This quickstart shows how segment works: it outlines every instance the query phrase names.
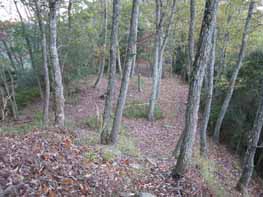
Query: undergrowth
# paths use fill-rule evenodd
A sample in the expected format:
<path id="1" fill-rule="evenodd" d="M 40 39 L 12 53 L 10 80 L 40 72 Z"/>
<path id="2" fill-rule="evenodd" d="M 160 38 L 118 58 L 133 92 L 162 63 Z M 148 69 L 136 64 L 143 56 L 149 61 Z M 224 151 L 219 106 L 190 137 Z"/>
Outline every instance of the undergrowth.
<path id="1" fill-rule="evenodd" d="M 208 187 L 214 192 L 215 192 L 215 195 L 219 197 L 229 196 L 229 194 L 224 190 L 224 186 L 223 186 L 215 175 L 218 170 L 214 161 L 203 158 L 198 155 L 199 156 L 195 156 L 195 163 L 199 168 L 200 173 Z"/>
<path id="2" fill-rule="evenodd" d="M 148 103 L 143 103 L 140 101 L 133 101 L 126 106 L 124 110 L 124 116 L 128 118 L 146 118 L 148 117 L 149 105 Z M 160 106 L 158 105 L 155 106 L 154 116 L 156 120 L 162 119 L 164 116 L 163 112 L 161 110 Z"/>

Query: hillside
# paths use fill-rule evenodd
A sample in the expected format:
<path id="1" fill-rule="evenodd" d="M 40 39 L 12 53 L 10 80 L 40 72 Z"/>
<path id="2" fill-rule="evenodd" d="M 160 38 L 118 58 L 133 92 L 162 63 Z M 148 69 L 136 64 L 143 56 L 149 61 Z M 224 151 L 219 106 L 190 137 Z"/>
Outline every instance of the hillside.
<path id="1" fill-rule="evenodd" d="M 120 141 L 116 147 L 111 147 L 99 145 L 99 134 L 97 130 L 100 126 L 101 113 L 103 112 L 104 99 L 103 95 L 106 90 L 107 82 L 104 78 L 97 90 L 92 87 L 94 76 L 76 82 L 70 86 L 71 92 L 66 99 L 67 130 L 56 129 L 42 130 L 38 128 L 38 112 L 42 109 L 38 101 L 29 105 L 23 110 L 20 120 L 16 122 L 10 122 L 1 128 L 2 134 L 0 138 L 1 145 L 0 150 L 0 196 L 37 196 L 41 194 L 52 197 L 57 196 L 134 196 L 138 194 L 145 195 L 149 193 L 158 196 L 241 196 L 234 188 L 241 171 L 239 157 L 229 152 L 227 148 L 222 145 L 216 145 L 209 138 L 209 161 L 204 161 L 199 158 L 198 132 L 196 136 L 196 142 L 194 150 L 194 165 L 182 179 L 174 180 L 170 175 L 171 167 L 175 165 L 176 159 L 172 156 L 172 152 L 184 127 L 184 115 L 187 102 L 188 86 L 177 77 L 164 79 L 161 82 L 161 95 L 159 103 L 160 109 L 160 119 L 152 123 L 143 118 L 134 118 L 138 116 L 143 116 L 141 110 L 126 110 L 122 126 Z M 152 79 L 143 77 L 143 83 L 144 87 L 142 92 L 137 92 L 137 78 L 133 79 L 130 83 L 126 108 L 134 109 L 148 102 Z M 260 196 L 263 192 L 263 188 L 259 178 L 254 178 L 249 187 L 250 196 Z M 120 88 L 120 81 L 117 81 L 117 88 Z"/>

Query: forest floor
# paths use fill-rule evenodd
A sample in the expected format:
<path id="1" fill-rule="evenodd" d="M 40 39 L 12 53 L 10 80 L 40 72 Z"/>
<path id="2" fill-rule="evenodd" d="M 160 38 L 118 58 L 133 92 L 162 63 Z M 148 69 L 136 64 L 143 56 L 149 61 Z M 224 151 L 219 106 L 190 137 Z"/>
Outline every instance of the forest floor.
<path id="1" fill-rule="evenodd" d="M 43 194 L 50 197 L 59 196 L 134 196 L 140 192 L 147 192 L 159 196 L 241 196 L 234 188 L 241 172 L 239 156 L 230 152 L 224 145 L 216 145 L 209 138 L 209 161 L 204 161 L 199 156 L 198 132 L 196 138 L 196 143 L 194 149 L 194 164 L 183 179 L 175 180 L 170 176 L 171 169 L 177 161 L 171 154 L 184 127 L 184 116 L 187 102 L 188 86 L 177 77 L 162 79 L 159 104 L 163 117 L 153 122 L 149 122 L 144 118 L 130 118 L 124 116 L 119 145 L 112 147 L 99 145 L 99 133 L 100 121 L 105 101 L 103 97 L 106 91 L 107 82 L 104 78 L 97 89 L 92 88 L 95 77 L 89 77 L 88 79 L 77 81 L 70 85 L 67 89 L 66 107 L 67 129 L 63 130 L 53 128 L 46 130 L 38 129 L 35 123 L 39 120 L 41 106 L 38 100 L 23 110 L 19 121 L 9 123 L 1 127 L 0 148 L 0 196 L 39 196 Z M 137 92 L 137 79 L 133 78 L 130 83 L 127 105 L 133 107 L 147 103 L 151 90 L 151 78 L 143 78 L 143 92 Z M 250 196 L 263 196 L 263 187 L 260 178 L 254 178 L 249 186 Z M 115 99 L 116 104 L 120 82 L 119 79 L 116 84 Z"/>

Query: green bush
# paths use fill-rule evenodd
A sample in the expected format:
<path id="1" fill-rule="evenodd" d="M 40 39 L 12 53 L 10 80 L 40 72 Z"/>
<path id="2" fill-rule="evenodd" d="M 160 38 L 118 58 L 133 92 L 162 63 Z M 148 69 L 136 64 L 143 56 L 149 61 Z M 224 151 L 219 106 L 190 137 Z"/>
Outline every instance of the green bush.
<path id="1" fill-rule="evenodd" d="M 32 103 L 35 99 L 40 97 L 39 89 L 36 87 L 31 87 L 33 88 L 21 89 L 17 90 L 16 95 L 16 99 L 18 107 L 24 107 L 28 104 Z"/>
<path id="2" fill-rule="evenodd" d="M 124 110 L 124 116 L 128 118 L 147 118 L 149 109 L 149 107 L 148 103 L 142 103 L 139 101 L 134 101 L 126 106 Z M 156 105 L 154 113 L 156 119 L 158 120 L 163 118 L 164 116 L 162 111 L 161 110 L 159 105 Z"/>

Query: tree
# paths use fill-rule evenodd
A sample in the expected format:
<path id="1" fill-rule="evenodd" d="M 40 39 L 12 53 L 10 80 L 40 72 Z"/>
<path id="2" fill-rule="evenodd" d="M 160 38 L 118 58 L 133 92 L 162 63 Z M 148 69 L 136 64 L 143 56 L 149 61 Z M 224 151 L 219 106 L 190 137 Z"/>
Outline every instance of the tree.
<path id="1" fill-rule="evenodd" d="M 186 112 L 185 125 L 184 131 L 182 134 L 183 138 L 179 156 L 176 166 L 172 169 L 172 175 L 175 177 L 183 175 L 186 171 L 191 163 L 192 151 L 196 130 L 197 128 L 198 114 L 200 102 L 200 97 L 202 85 L 206 67 L 208 63 L 211 47 L 212 36 L 216 21 L 216 17 L 218 6 L 218 0 L 207 0 L 206 2 L 204 16 L 201 29 L 199 40 L 198 48 L 193 65 L 194 70 L 193 71 L 190 82 L 190 88 L 188 98 L 188 103 Z"/>
<path id="2" fill-rule="evenodd" d="M 115 116 L 111 133 L 111 142 L 116 145 L 118 138 L 118 134 L 120 129 L 123 111 L 125 105 L 127 94 L 129 82 L 129 80 L 133 63 L 136 50 L 137 33 L 138 29 L 139 10 L 139 6 L 140 0 L 133 0 L 133 4 L 131 18 L 129 36 L 128 41 L 127 56 L 126 61 L 127 61 L 124 69 L 124 73 L 122 79 L 121 87 L 118 99 L 117 107 L 116 109 Z"/>
<path id="3" fill-rule="evenodd" d="M 213 33 L 212 44 L 212 48 L 209 63 L 206 69 L 207 69 L 207 79 L 205 82 L 208 84 L 204 87 L 206 88 L 205 92 L 206 94 L 205 103 L 205 107 L 203 116 L 203 120 L 201 124 L 200 135 L 200 155 L 204 157 L 204 158 L 208 158 L 207 141 L 207 129 L 210 116 L 212 99 L 214 86 L 214 70 L 216 51 L 216 45 L 217 31 L 216 26 Z"/>
<path id="4" fill-rule="evenodd" d="M 164 10 L 166 10 L 163 6 L 163 2 L 160 0 L 156 0 L 155 2 L 156 6 L 156 10 L 155 13 L 156 17 L 155 42 L 155 46 L 154 63 L 153 67 L 152 86 L 152 92 L 149 101 L 149 106 L 148 119 L 151 121 L 155 120 L 154 119 L 154 115 L 155 107 L 157 100 L 159 96 L 160 83 L 162 75 L 163 57 L 164 52 L 169 36 L 170 31 L 176 8 L 176 0 L 173 0 L 172 3 L 170 13 L 167 20 L 168 21 L 165 31 L 164 28 L 164 22 L 166 21 L 165 17 Z"/>
<path id="5" fill-rule="evenodd" d="M 49 117 L 49 110 L 50 92 L 50 82 L 49 77 L 48 58 L 47 47 L 46 34 L 45 30 L 41 13 L 41 11 L 38 0 L 34 0 L 35 8 L 35 12 L 37 17 L 39 28 L 41 35 L 41 44 L 42 52 L 43 66 L 44 74 L 45 90 L 43 106 L 43 125 L 44 127 L 48 127 Z"/>
<path id="6" fill-rule="evenodd" d="M 193 63 L 194 60 L 195 48 L 194 32 L 195 28 L 195 14 L 196 16 L 195 11 L 196 13 L 195 8 L 196 7 L 195 4 L 196 4 L 195 0 L 190 0 L 190 21 L 189 25 L 188 42 L 188 67 L 187 69 L 188 79 L 190 79 L 191 73 L 191 67 Z"/>
<path id="7" fill-rule="evenodd" d="M 64 127 L 65 120 L 64 107 L 64 101 L 65 103 L 64 94 L 64 90 L 63 86 L 61 68 L 59 63 L 59 59 L 57 47 L 57 12 L 59 0 L 49 0 L 49 6 L 50 14 L 49 12 L 50 36 L 50 49 L 52 66 L 53 66 L 55 85 L 55 106 L 56 104 L 55 111 L 55 125 L 59 127 Z"/>
<path id="8" fill-rule="evenodd" d="M 103 0 L 104 11 L 103 14 L 103 28 L 101 34 L 101 36 L 103 40 L 102 53 L 101 52 L 100 62 L 99 73 L 96 81 L 94 85 L 95 89 L 98 86 L 103 76 L 104 72 L 106 57 L 107 40 L 107 28 L 108 24 L 107 9 L 107 0 Z"/>
<path id="9" fill-rule="evenodd" d="M 235 67 L 230 80 L 229 87 L 218 117 L 215 128 L 213 136 L 213 140 L 218 143 L 219 142 L 220 134 L 220 130 L 226 113 L 233 94 L 237 77 L 238 77 L 239 71 L 242 65 L 243 60 L 247 43 L 249 31 L 249 29 L 255 5 L 255 1 L 250 1 L 248 12 L 248 13 L 245 24 L 243 34 L 241 46 L 238 58 L 237 63 Z"/>
<path id="10" fill-rule="evenodd" d="M 117 55 L 118 37 L 119 20 L 120 16 L 120 0 L 114 0 L 113 3 L 112 27 L 111 36 L 110 58 L 110 66 L 109 64 L 110 69 L 108 83 L 107 91 L 104 110 L 103 119 L 103 128 L 101 134 L 101 143 L 104 144 L 109 144 L 110 142 L 110 125 L 111 121 L 112 103 L 114 92 L 115 85 L 116 71 L 116 59 Z"/>
<path id="11" fill-rule="evenodd" d="M 254 122 L 253 127 L 249 133 L 248 138 L 248 145 L 246 153 L 244 158 L 243 167 L 242 173 L 236 188 L 240 191 L 244 193 L 247 193 L 247 188 L 251 178 L 253 172 L 254 166 L 254 161 L 255 155 L 259 140 L 263 125 L 263 83 L 258 108 Z"/>

